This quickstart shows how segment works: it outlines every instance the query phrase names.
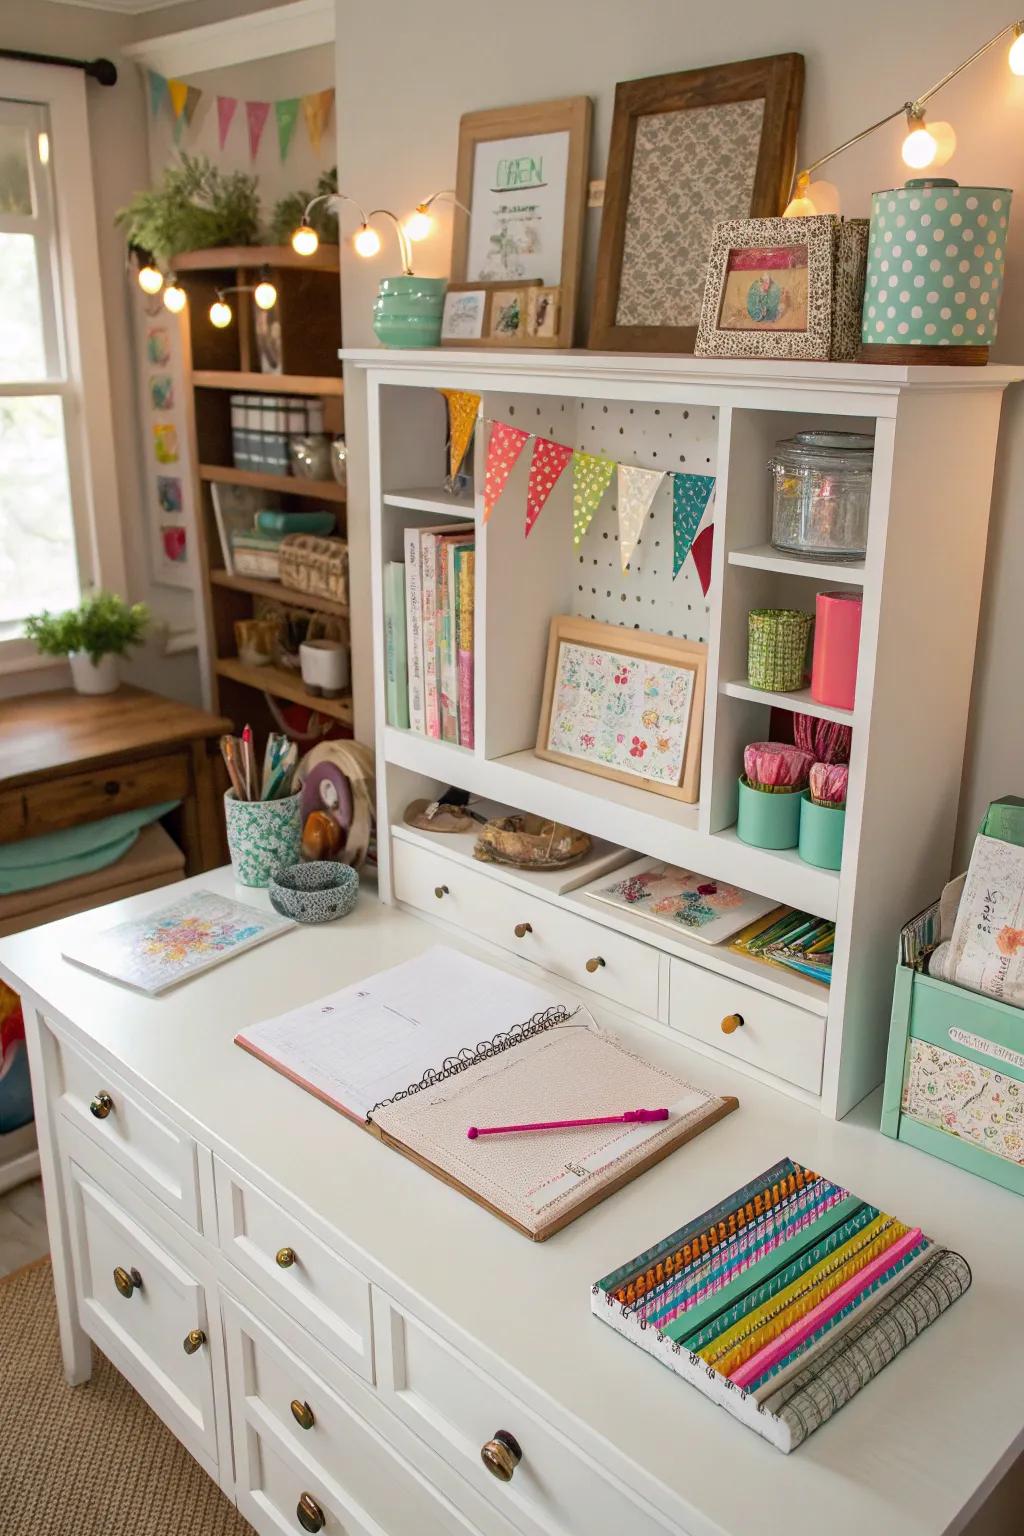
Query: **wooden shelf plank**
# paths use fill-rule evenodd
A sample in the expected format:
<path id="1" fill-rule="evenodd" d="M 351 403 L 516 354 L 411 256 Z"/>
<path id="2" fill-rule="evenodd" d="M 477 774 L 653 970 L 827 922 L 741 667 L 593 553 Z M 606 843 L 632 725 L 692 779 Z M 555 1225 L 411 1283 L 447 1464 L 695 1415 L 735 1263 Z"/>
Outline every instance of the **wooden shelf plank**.
<path id="1" fill-rule="evenodd" d="M 199 468 L 200 480 L 278 491 L 282 494 L 342 503 L 346 502 L 346 489 L 333 481 L 307 480 L 297 476 L 282 476 L 219 465 L 201 464 Z"/>
<path id="2" fill-rule="evenodd" d="M 210 570 L 210 581 L 214 586 L 270 598 L 289 605 L 344 617 L 349 615 L 348 605 L 329 598 L 310 595 L 285 586 L 279 582 L 240 575 L 231 574 L 223 570 Z"/>
<path id="3" fill-rule="evenodd" d="M 343 396 L 343 379 L 339 376 L 294 375 L 228 370 L 196 370 L 190 375 L 193 387 L 318 396 Z"/>
<path id="4" fill-rule="evenodd" d="M 788 555 L 768 544 L 730 551 L 727 559 L 731 565 L 774 571 L 780 574 L 795 575 L 822 581 L 861 585 L 865 583 L 865 567 L 863 562 L 845 562 L 811 559 Z"/>
<path id="5" fill-rule="evenodd" d="M 308 257 L 299 256 L 290 245 L 278 246 L 236 246 L 212 248 L 184 253 L 176 257 L 173 264 L 175 272 L 245 268 L 256 268 L 263 265 L 279 268 L 310 269 L 339 272 L 339 249 L 337 245 L 321 243 L 315 253 Z"/>
<path id="6" fill-rule="evenodd" d="M 457 516 L 463 519 L 473 519 L 475 511 L 475 500 L 472 492 L 464 492 L 452 497 L 439 487 L 430 486 L 383 492 L 383 504 L 396 508 L 425 511 L 442 516 Z"/>
<path id="7" fill-rule="evenodd" d="M 315 696 L 306 689 L 299 675 L 275 666 L 254 667 L 245 665 L 236 658 L 220 658 L 214 663 L 217 675 L 266 693 L 297 703 L 351 725 L 353 716 L 351 695 L 346 695 L 336 699 L 328 699 Z"/>
<path id="8" fill-rule="evenodd" d="M 852 725 L 854 721 L 854 711 L 818 703 L 813 699 L 810 688 L 784 693 L 777 693 L 751 687 L 746 679 L 739 681 L 722 682 L 720 691 L 726 695 L 840 723 Z"/>

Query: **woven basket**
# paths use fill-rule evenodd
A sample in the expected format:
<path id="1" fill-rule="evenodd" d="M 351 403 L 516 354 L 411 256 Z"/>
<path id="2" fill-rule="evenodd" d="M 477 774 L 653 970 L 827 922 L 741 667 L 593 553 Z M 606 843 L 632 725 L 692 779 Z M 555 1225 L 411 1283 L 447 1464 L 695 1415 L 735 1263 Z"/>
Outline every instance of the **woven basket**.
<path id="1" fill-rule="evenodd" d="M 750 687 L 767 691 L 780 692 L 799 690 L 804 686 L 807 649 L 813 621 L 812 616 L 801 611 L 780 609 L 756 609 L 750 611 L 748 617 L 748 679 Z"/>
<path id="2" fill-rule="evenodd" d="M 310 595 L 330 598 L 340 602 L 348 602 L 348 554 L 346 541 L 339 538 L 325 537 L 309 534 L 293 534 L 285 537 L 280 544 L 280 579 L 283 585 Z"/>

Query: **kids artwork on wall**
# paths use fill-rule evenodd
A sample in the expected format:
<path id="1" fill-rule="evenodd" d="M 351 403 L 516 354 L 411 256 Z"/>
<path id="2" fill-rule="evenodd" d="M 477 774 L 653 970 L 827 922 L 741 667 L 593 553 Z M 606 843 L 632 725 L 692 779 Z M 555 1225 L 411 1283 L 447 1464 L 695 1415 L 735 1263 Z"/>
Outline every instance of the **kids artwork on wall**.
<path id="1" fill-rule="evenodd" d="M 191 588 L 193 584 L 191 553 L 192 504 L 191 473 L 182 403 L 184 399 L 182 353 L 179 319 L 168 315 L 159 295 L 147 296 L 133 282 L 131 286 L 142 438 L 141 451 L 144 487 L 143 511 L 152 580 L 157 584 Z"/>

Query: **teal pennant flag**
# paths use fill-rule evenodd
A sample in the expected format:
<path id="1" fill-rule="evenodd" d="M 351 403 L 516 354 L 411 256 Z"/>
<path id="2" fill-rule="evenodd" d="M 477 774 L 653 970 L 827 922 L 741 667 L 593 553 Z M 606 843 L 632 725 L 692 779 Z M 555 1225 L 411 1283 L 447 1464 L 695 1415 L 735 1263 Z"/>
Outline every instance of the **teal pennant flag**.
<path id="1" fill-rule="evenodd" d="M 297 122 L 300 109 L 300 98 L 278 100 L 274 103 L 279 143 L 280 157 L 283 162 L 286 158 Z"/>
<path id="2" fill-rule="evenodd" d="M 715 477 L 675 471 L 673 475 L 673 504 L 672 511 L 673 533 L 673 579 L 677 576 L 689 553 L 715 485 Z"/>

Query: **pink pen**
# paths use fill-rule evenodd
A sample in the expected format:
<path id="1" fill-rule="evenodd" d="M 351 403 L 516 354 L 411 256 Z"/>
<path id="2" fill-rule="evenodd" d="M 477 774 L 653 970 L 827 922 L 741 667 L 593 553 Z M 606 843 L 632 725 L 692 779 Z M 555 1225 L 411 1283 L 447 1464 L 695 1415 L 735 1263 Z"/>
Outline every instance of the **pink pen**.
<path id="1" fill-rule="evenodd" d="M 648 1109 L 642 1108 L 611 1116 L 486 1127 L 470 1126 L 467 1131 L 467 1138 L 474 1139 L 486 1135 L 548 1130 L 620 1123 L 649 1123 L 668 1120 L 670 1111 L 666 1108 Z"/>

